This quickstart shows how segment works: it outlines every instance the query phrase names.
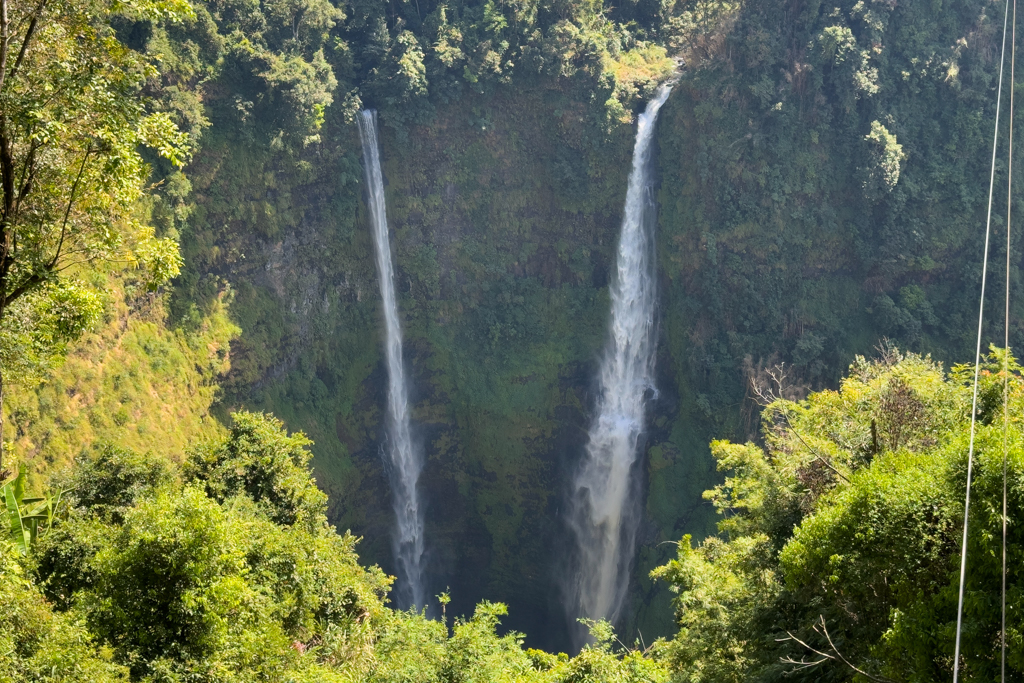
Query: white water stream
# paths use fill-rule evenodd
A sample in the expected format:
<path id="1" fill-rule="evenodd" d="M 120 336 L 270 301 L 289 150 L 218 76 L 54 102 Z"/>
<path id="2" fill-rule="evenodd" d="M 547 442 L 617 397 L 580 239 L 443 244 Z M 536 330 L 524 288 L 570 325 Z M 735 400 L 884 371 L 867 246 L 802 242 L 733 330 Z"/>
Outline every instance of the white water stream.
<path id="1" fill-rule="evenodd" d="M 614 622 L 620 614 L 626 594 L 639 516 L 637 476 L 634 466 L 638 458 L 638 442 L 644 427 L 646 395 L 653 391 L 655 276 L 653 233 L 656 215 L 651 157 L 651 145 L 658 113 L 671 92 L 671 83 L 661 85 L 639 119 L 618 249 L 616 272 L 610 287 L 611 307 L 610 336 L 599 371 L 600 392 L 586 452 L 574 479 L 569 522 L 577 541 L 577 567 L 570 579 L 567 608 L 571 618 L 607 619 Z"/>
<path id="2" fill-rule="evenodd" d="M 382 173 L 380 163 L 376 110 L 363 110 L 358 119 L 368 191 L 368 202 L 372 224 L 384 313 L 386 337 L 385 347 L 389 381 L 387 423 L 388 442 L 384 446 L 386 467 L 388 471 L 397 523 L 396 535 L 393 542 L 397 575 L 396 598 L 400 608 L 424 606 L 425 591 L 423 583 L 424 528 L 423 511 L 416 488 L 423 466 L 422 456 L 415 447 L 411 435 L 408 394 L 402 351 L 402 336 L 396 300 Z"/>

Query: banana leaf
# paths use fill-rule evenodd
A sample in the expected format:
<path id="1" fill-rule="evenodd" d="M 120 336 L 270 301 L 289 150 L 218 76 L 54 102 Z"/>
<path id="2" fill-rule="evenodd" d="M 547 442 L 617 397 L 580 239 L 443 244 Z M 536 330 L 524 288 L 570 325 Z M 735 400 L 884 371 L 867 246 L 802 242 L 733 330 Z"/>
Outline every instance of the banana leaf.
<path id="1" fill-rule="evenodd" d="M 8 517 L 9 535 L 21 553 L 26 555 L 31 543 L 33 535 L 30 528 L 23 521 L 21 502 L 23 498 L 25 474 L 23 469 L 14 480 L 4 485 L 0 491 L 3 495 Z"/>
<path id="2" fill-rule="evenodd" d="M 21 553 L 25 555 L 38 538 L 41 529 L 45 531 L 51 527 L 62 499 L 64 491 L 60 490 L 54 495 L 47 494 L 37 497 L 24 497 L 25 473 L 23 469 L 17 477 L 0 488 L 0 495 L 7 513 L 9 535 Z"/>

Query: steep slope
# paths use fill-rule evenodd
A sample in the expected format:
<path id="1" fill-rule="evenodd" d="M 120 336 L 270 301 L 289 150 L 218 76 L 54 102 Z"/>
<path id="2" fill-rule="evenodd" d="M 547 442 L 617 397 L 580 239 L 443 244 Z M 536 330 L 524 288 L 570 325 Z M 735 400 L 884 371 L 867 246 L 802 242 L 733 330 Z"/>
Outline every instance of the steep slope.
<path id="1" fill-rule="evenodd" d="M 658 543 L 710 530 L 711 517 L 699 494 L 715 480 L 705 442 L 712 436 L 755 434 L 758 408 L 748 395 L 747 380 L 774 363 L 785 362 L 797 388 L 835 383 L 855 352 L 869 352 L 884 335 L 945 358 L 961 355 L 979 246 L 975 226 L 984 190 L 979 184 L 991 105 L 993 21 L 982 2 L 940 12 L 883 3 L 798 4 L 768 1 L 711 5 L 706 28 L 688 4 L 671 16 L 688 63 L 683 79 L 665 108 L 660 130 L 659 319 L 658 388 L 646 444 L 646 506 L 631 609 L 645 633 L 668 631 L 670 621 L 645 573 L 669 552 Z M 457 607 L 485 595 L 510 602 L 513 625 L 540 639 L 559 637 L 565 627 L 556 604 L 565 485 L 582 448 L 593 402 L 595 360 L 605 336 L 607 283 L 633 133 L 629 119 L 609 119 L 601 78 L 545 76 L 443 90 L 449 76 L 425 74 L 429 101 L 396 101 L 367 83 L 360 96 L 382 110 L 384 168 L 419 436 L 428 454 L 425 484 L 432 591 L 452 584 Z M 192 267 L 182 294 L 199 293 L 206 273 L 230 279 L 238 293 L 234 310 L 243 330 L 227 385 L 230 404 L 271 410 L 314 437 L 318 480 L 331 495 L 332 519 L 366 537 L 362 553 L 388 568 L 390 517 L 378 450 L 384 401 L 379 318 L 367 223 L 360 201 L 358 148 L 349 108 L 328 107 L 317 144 L 258 147 L 247 141 L 272 133 L 237 126 L 234 109 L 210 107 L 213 125 L 192 173 L 198 217 L 183 239 Z M 621 57 L 607 72 L 637 64 L 642 95 L 658 77 L 656 49 L 638 47 L 635 61 Z"/>
<path id="2" fill-rule="evenodd" d="M 218 382 L 230 367 L 229 345 L 239 332 L 228 316 L 229 290 L 214 299 L 207 313 L 187 326 L 168 329 L 163 296 L 130 286 L 121 277 L 97 275 L 108 287 L 103 322 L 73 345 L 65 362 L 49 372 L 39 385 L 16 386 L 8 396 L 4 406 L 9 418 L 4 435 L 12 447 L 14 459 L 38 477 L 64 468 L 94 444 L 111 444 L 143 451 L 155 450 L 180 460 L 189 446 L 224 435 L 221 423 L 210 412 L 219 395 Z"/>

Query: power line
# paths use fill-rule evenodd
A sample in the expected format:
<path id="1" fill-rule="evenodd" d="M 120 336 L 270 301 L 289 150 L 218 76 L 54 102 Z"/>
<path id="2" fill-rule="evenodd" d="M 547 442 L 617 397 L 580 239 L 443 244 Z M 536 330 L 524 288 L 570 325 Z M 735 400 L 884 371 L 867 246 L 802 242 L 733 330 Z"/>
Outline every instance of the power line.
<path id="1" fill-rule="evenodd" d="M 1003 404 L 1003 448 L 1002 471 L 1003 480 L 1002 519 L 1002 560 L 1001 583 L 1001 627 L 1000 632 L 1001 654 L 1001 683 L 1005 683 L 1006 649 L 1006 580 L 1007 548 L 1007 471 L 1009 426 L 1008 414 L 1009 360 L 1010 293 L 1011 241 L 1012 183 L 1014 104 L 1015 78 L 1015 28 L 1016 0 L 1013 0 L 1013 16 L 1011 28 L 1011 65 L 1008 144 L 1008 185 L 1006 228 L 1006 249 L 1004 341 Z"/>
<path id="2" fill-rule="evenodd" d="M 971 483 L 975 437 L 983 319 L 984 313 L 984 301 L 991 227 L 992 208 L 1002 88 L 1005 59 L 1005 53 L 1010 5 L 1010 0 L 1005 0 L 1003 37 L 1000 63 L 990 180 L 982 274 L 973 391 L 967 477 L 965 500 L 964 527 L 962 545 L 957 616 L 953 683 L 958 683 L 959 675 L 960 653 L 966 568 Z"/>

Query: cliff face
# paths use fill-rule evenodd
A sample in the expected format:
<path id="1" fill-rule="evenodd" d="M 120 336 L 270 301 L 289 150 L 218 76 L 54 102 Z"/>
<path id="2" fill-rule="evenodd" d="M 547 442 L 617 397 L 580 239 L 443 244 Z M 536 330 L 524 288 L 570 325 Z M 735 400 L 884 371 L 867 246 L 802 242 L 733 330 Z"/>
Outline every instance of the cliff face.
<path id="1" fill-rule="evenodd" d="M 317 483 L 329 494 L 332 522 L 361 536 L 360 557 L 389 569 L 392 514 L 381 456 L 385 386 L 379 296 L 362 190 L 358 136 L 350 115 L 360 103 L 380 108 L 383 124 L 382 154 L 417 438 L 428 456 L 422 486 L 426 500 L 429 590 L 451 588 L 454 613 L 467 613 L 480 597 L 509 603 L 508 625 L 549 648 L 568 648 L 558 590 L 566 541 L 562 512 L 570 474 L 584 447 L 608 313 L 607 294 L 634 133 L 631 114 L 669 66 L 658 40 L 684 52 L 687 66 L 658 123 L 659 227 L 658 395 L 652 402 L 641 474 L 645 508 L 625 634 L 631 643 L 636 626 L 648 640 L 672 629 L 668 594 L 646 577 L 684 533 L 712 533 L 715 516 L 700 495 L 717 480 L 706 443 L 713 438 L 757 438 L 758 410 L 750 381 L 766 386 L 767 369 L 785 362 L 787 396 L 834 385 L 855 354 L 870 354 L 883 337 L 947 361 L 968 359 L 978 278 L 1000 22 L 985 1 L 906 6 L 889 3 L 750 0 L 744 3 L 680 3 L 647 17 L 649 41 L 620 53 L 593 51 L 594 69 L 570 74 L 567 46 L 559 69 L 482 82 L 484 60 L 440 71 L 442 28 L 381 17 L 396 75 L 365 62 L 376 48 L 362 41 L 356 9 L 327 55 L 338 77 L 332 104 L 309 104 L 318 124 L 282 122 L 298 97 L 224 46 L 231 13 L 216 5 L 184 33 L 221 57 L 218 75 L 202 87 L 207 123 L 188 178 L 160 189 L 172 229 L 180 230 L 187 266 L 170 300 L 171 326 L 198 325 L 228 282 L 234 297 L 229 310 L 240 328 L 215 414 L 237 407 L 270 411 L 313 438 Z M 390 86 L 410 74 L 435 79 L 421 99 L 399 98 Z M 552 18 L 547 36 L 573 46 L 568 27 Z M 417 67 L 410 30 L 430 46 Z M 312 65 L 329 41 L 322 36 L 307 46 Z M 188 85 L 181 66 L 164 81 Z"/>
<path id="2" fill-rule="evenodd" d="M 566 537 L 560 514 L 572 467 L 584 448 L 598 355 L 604 343 L 608 315 L 607 282 L 614 255 L 634 131 L 626 122 L 596 140 L 590 137 L 586 108 L 551 86 L 467 98 L 439 110 L 429 125 L 383 129 L 383 162 L 417 438 L 428 456 L 422 483 L 426 501 L 430 589 L 437 594 L 450 585 L 457 614 L 483 596 L 510 603 L 510 625 L 548 643 L 566 631 L 557 588 Z M 272 411 L 313 438 L 318 483 L 330 496 L 333 522 L 364 537 L 360 556 L 389 568 L 392 515 L 380 450 L 384 437 L 384 376 L 379 296 L 365 211 L 361 205 L 354 127 L 340 122 L 324 129 L 324 139 L 347 151 L 311 171 L 312 186 L 288 191 L 302 217 L 292 229 L 268 236 L 246 235 L 238 258 L 217 270 L 237 291 L 233 310 L 244 331 L 234 348 L 227 404 Z M 678 521 L 692 515 L 708 477 L 683 482 L 691 460 L 706 462 L 705 434 L 685 437 L 681 446 L 664 443 L 672 432 L 678 404 L 672 375 L 666 372 L 652 433 L 657 433 L 655 477 L 661 508 L 644 533 L 648 543 L 673 538 Z M 686 530 L 704 533 L 707 514 Z"/>

